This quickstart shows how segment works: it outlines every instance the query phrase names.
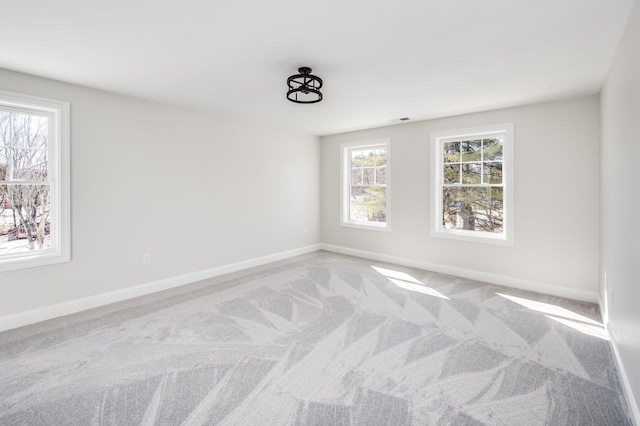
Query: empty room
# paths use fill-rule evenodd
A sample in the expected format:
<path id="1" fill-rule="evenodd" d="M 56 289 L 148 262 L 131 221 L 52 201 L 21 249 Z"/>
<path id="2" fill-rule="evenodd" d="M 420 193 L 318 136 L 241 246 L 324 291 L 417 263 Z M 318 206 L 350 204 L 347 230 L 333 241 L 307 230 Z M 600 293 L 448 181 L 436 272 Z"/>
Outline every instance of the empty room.
<path id="1" fill-rule="evenodd" d="M 4 2 L 0 22 L 0 425 L 640 425 L 640 278 L 638 160 L 640 156 L 640 0 L 508 0 L 297 2 L 287 0 L 226 2 L 197 0 L 182 2 L 60 0 Z"/>

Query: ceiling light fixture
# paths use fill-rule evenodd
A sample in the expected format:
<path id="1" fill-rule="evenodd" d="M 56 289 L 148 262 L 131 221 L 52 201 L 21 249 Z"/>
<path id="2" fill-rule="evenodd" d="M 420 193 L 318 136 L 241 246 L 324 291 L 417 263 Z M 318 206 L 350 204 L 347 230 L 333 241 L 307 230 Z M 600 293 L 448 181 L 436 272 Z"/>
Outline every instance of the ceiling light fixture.
<path id="1" fill-rule="evenodd" d="M 299 74 L 292 75 L 287 80 L 287 84 L 289 89 L 286 96 L 292 102 L 304 104 L 308 104 L 320 102 L 323 98 L 323 94 L 319 91 L 323 84 L 322 79 L 311 74 L 312 69 L 308 67 L 300 67 L 298 70 Z"/>

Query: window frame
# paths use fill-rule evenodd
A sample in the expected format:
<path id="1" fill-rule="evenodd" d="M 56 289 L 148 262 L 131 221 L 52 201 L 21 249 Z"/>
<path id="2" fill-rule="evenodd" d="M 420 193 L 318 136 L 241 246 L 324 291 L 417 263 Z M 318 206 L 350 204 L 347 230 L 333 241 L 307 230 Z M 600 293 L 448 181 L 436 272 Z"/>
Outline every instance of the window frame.
<path id="1" fill-rule="evenodd" d="M 0 91 L 0 109 L 4 111 L 11 111 L 48 117 L 49 128 L 48 133 L 48 178 L 46 182 L 50 187 L 50 223 L 51 247 L 31 252 L 0 256 L 0 272 L 8 271 L 66 262 L 70 261 L 71 234 L 70 229 L 70 104 L 66 102 L 8 92 Z M 7 181 L 0 181 L 1 185 Z M 31 183 L 27 181 L 24 185 Z"/>
<path id="2" fill-rule="evenodd" d="M 391 191 L 391 138 L 382 138 L 369 140 L 344 143 L 340 145 L 341 174 L 340 179 L 341 190 L 340 205 L 340 226 L 345 227 L 367 230 L 382 231 L 387 232 L 391 231 L 390 221 Z M 386 157 L 386 173 L 385 177 L 386 195 L 386 203 L 385 210 L 386 222 L 375 222 L 355 221 L 350 219 L 350 178 L 351 174 L 349 153 L 354 149 L 373 148 L 375 147 L 385 147 L 387 152 Z"/>
<path id="3" fill-rule="evenodd" d="M 508 246 L 514 246 L 514 123 L 509 123 L 478 127 L 431 132 L 431 163 L 431 187 L 430 196 L 431 208 L 430 233 L 431 237 L 471 242 L 484 243 Z M 443 144 L 453 140 L 470 139 L 474 138 L 481 139 L 496 134 L 504 135 L 502 163 L 503 211 L 503 232 L 499 234 L 491 234 L 487 232 L 455 229 L 445 229 L 442 224 L 443 220 L 442 204 L 444 183 L 443 170 Z"/>

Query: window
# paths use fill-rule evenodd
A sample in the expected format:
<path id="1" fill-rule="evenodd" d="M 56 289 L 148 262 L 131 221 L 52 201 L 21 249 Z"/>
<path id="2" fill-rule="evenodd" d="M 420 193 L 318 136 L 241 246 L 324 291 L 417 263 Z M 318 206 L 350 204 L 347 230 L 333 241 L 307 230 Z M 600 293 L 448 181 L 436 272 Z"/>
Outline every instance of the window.
<path id="1" fill-rule="evenodd" d="M 389 230 L 389 213 L 390 155 L 390 139 L 378 140 L 345 144 L 341 144 L 342 170 L 341 226 L 379 230 Z"/>
<path id="2" fill-rule="evenodd" d="M 0 92 L 0 271 L 16 269 L 68 261 L 69 256 L 69 107 L 67 103 Z"/>
<path id="3" fill-rule="evenodd" d="M 472 129 L 468 129 L 431 133 L 431 156 L 432 184 L 431 203 L 432 209 L 431 236 L 508 245 L 513 245 L 513 123 Z"/>

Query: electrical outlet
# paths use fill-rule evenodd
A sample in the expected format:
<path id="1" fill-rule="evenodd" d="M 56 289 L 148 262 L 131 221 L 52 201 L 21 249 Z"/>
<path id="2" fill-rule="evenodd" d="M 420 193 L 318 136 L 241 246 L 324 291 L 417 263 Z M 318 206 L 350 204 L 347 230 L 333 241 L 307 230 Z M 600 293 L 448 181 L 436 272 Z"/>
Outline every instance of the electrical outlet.
<path id="1" fill-rule="evenodd" d="M 411 237 L 410 242 L 411 245 L 414 246 L 417 244 L 417 238 L 415 237 Z"/>
<path id="2" fill-rule="evenodd" d="M 144 253 L 142 257 L 143 264 L 150 264 L 151 262 L 151 253 Z"/>

